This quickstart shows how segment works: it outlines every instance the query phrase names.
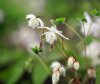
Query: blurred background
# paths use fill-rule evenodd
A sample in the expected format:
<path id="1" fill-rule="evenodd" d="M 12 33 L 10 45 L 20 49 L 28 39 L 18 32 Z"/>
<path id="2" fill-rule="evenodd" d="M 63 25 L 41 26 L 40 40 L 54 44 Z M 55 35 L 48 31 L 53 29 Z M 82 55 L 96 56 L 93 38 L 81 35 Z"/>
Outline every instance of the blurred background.
<path id="1" fill-rule="evenodd" d="M 84 37 L 81 31 L 81 25 L 79 21 L 77 21 L 77 18 L 79 18 L 84 15 L 84 12 L 89 12 L 94 9 L 99 10 L 100 12 L 100 0 L 0 0 L 0 84 L 51 84 L 51 79 L 49 78 L 49 74 L 45 71 L 44 67 L 38 62 L 34 56 L 36 54 L 32 53 L 32 52 L 30 48 L 34 46 L 35 45 L 40 43 L 40 39 L 36 31 L 35 31 L 31 28 L 28 27 L 27 20 L 25 19 L 27 14 L 34 14 L 42 19 L 43 19 L 46 24 L 46 26 L 48 26 L 50 17 L 52 19 L 61 17 L 65 17 L 67 22 L 83 37 Z M 63 31 L 66 36 L 70 38 L 70 41 L 68 42 L 65 41 L 66 54 L 70 56 L 71 55 L 75 56 L 75 58 L 77 58 L 80 63 L 80 68 L 79 73 L 80 77 L 86 73 L 86 69 L 90 66 L 93 65 L 96 69 L 97 76 L 96 77 L 96 84 L 100 83 L 99 77 L 100 79 L 100 35 L 96 36 L 90 35 L 86 37 L 87 47 L 87 53 L 91 53 L 92 51 L 92 54 L 87 54 L 89 55 L 85 58 L 83 52 L 84 52 L 80 39 L 69 29 L 65 30 L 65 25 L 59 25 L 59 29 Z M 53 51 L 48 52 L 49 50 L 46 52 L 45 50 L 45 58 L 48 62 L 49 63 L 56 60 L 60 60 L 62 63 L 66 65 L 66 61 L 62 62 L 63 61 L 63 57 L 54 49 L 51 50 Z M 98 31 L 100 27 L 100 17 L 94 17 L 90 16 L 98 26 Z M 50 48 L 48 44 L 46 44 L 46 48 Z M 95 30 L 96 29 L 92 30 L 95 31 Z"/>

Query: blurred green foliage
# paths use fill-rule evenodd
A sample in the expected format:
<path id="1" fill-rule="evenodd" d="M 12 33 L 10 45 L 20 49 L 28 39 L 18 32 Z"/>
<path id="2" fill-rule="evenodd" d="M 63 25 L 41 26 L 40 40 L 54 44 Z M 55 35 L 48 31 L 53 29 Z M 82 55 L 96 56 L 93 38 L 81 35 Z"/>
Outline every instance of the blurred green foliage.
<path id="1" fill-rule="evenodd" d="M 46 79 L 49 75 L 44 68 L 37 60 L 34 56 L 29 55 L 26 51 L 20 50 L 18 47 L 12 46 L 11 47 L 7 39 L 9 38 L 7 36 L 13 31 L 17 29 L 19 24 L 25 22 L 25 15 L 29 13 L 33 13 L 33 11 L 28 11 L 27 9 L 28 7 L 27 2 L 31 0 L 0 0 L 0 9 L 3 10 L 4 14 L 4 20 L 1 24 L 0 22 L 0 84 L 43 84 Z M 65 17 L 67 18 L 66 21 L 76 21 L 76 17 L 77 18 L 82 16 L 84 11 L 90 11 L 94 9 L 100 10 L 100 0 L 46 0 L 46 4 L 44 13 L 42 15 L 53 18 L 60 17 Z M 67 44 L 69 48 L 66 49 L 66 54 L 70 55 L 74 55 L 77 60 L 79 61 L 81 66 L 79 75 L 83 75 L 85 73 L 85 69 L 91 64 L 91 60 L 87 58 L 87 59 L 83 57 L 79 56 L 79 55 L 77 52 L 75 44 L 77 42 L 70 41 L 70 43 L 65 43 Z M 49 63 L 56 60 L 63 60 L 63 58 L 56 49 L 53 49 L 51 52 L 47 53 L 45 53 L 46 59 L 48 62 Z M 97 75 L 97 80 L 96 78 L 97 83 L 95 84 L 99 84 L 100 82 L 99 77 L 100 79 L 100 66 L 98 66 L 96 67 Z M 33 58 L 32 63 L 30 63 L 30 69 L 29 67 L 27 68 L 25 67 L 26 62 L 31 58 Z M 90 43 L 92 39 L 91 37 L 88 37 L 85 39 L 87 43 L 88 44 Z M 62 21 L 66 20 L 63 18 L 59 18 L 61 19 L 56 19 L 56 21 L 62 20 Z M 96 14 L 97 14 L 97 12 L 95 10 L 91 13 Z M 61 49 L 60 47 L 59 45 L 59 49 Z M 68 45 L 73 44 L 70 46 Z M 33 0 L 33 4 L 34 2 L 34 0 Z M 64 61 L 65 63 L 67 62 L 65 61 Z M 32 69 L 32 71 L 29 70 Z M 68 74 L 69 76 L 71 75 L 69 74 Z M 73 24 L 72 22 L 71 24 Z M 75 40 L 74 38 L 73 40 Z M 74 44 L 74 48 L 73 46 Z"/>

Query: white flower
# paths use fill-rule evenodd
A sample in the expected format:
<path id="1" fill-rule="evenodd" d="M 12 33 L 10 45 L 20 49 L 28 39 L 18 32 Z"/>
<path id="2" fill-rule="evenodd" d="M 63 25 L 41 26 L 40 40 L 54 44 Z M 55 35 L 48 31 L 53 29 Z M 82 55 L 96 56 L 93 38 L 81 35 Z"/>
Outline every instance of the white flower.
<path id="1" fill-rule="evenodd" d="M 64 65 L 62 65 L 58 62 L 53 62 L 51 66 L 51 67 L 53 70 L 52 80 L 52 84 L 57 84 L 59 81 L 61 75 L 65 76 L 65 68 L 62 66 Z"/>
<path id="2" fill-rule="evenodd" d="M 93 65 L 100 64 L 100 58 L 99 60 L 100 52 L 100 42 L 99 42 L 95 40 L 93 42 L 86 46 L 86 54 L 90 59 L 91 57 Z M 85 50 L 81 53 L 84 55 L 85 55 Z"/>
<path id="3" fill-rule="evenodd" d="M 69 57 L 68 60 L 68 66 L 69 68 L 73 67 L 73 66 L 75 59 L 73 57 Z"/>
<path id="4" fill-rule="evenodd" d="M 26 16 L 26 19 L 29 19 L 28 24 L 28 26 L 33 28 L 34 29 L 38 27 L 43 27 L 44 25 L 43 21 L 39 18 L 36 18 L 36 16 L 32 14 L 30 14 Z"/>
<path id="5" fill-rule="evenodd" d="M 86 11 L 84 14 L 84 15 L 87 21 L 87 23 L 84 23 L 84 27 L 83 24 L 80 25 L 82 25 L 81 27 L 81 31 L 84 35 L 84 29 L 85 27 L 85 36 L 86 34 L 86 37 L 89 30 L 90 25 L 91 27 L 92 20 L 90 16 Z M 92 30 L 90 30 L 89 34 L 93 33 L 92 32 Z"/>
<path id="6" fill-rule="evenodd" d="M 93 21 L 89 14 L 86 12 L 85 11 L 84 15 L 87 21 L 87 23 L 84 23 L 84 27 L 82 23 L 81 26 L 82 24 L 81 28 L 81 31 L 83 35 L 84 33 L 84 28 L 85 30 L 85 35 L 87 36 L 88 35 L 92 35 L 96 37 L 100 37 L 100 23 L 97 21 L 100 21 L 100 17 L 99 19 L 95 18 L 95 21 Z"/>
<path id="7" fill-rule="evenodd" d="M 80 69 L 79 68 L 79 62 L 75 61 L 73 65 L 73 68 L 76 70 Z"/>
<path id="8" fill-rule="evenodd" d="M 55 25 L 53 26 L 49 27 L 51 28 L 47 27 L 37 27 L 40 28 L 44 28 L 48 30 L 48 32 L 46 32 L 43 34 L 41 34 L 46 36 L 46 42 L 50 43 L 51 44 L 55 43 L 53 42 L 57 40 L 57 38 L 56 34 L 68 40 L 70 39 L 68 38 L 66 38 L 63 34 L 62 36 L 62 31 L 57 30 L 56 26 Z"/>

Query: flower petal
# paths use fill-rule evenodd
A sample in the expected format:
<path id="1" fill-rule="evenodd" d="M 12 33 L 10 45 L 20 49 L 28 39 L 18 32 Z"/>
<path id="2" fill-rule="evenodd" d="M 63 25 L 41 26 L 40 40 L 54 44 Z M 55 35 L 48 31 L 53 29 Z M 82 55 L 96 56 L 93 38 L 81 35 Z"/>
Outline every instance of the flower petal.
<path id="1" fill-rule="evenodd" d="M 53 44 L 56 39 L 57 41 L 57 37 L 55 33 L 53 32 L 46 32 L 45 36 L 46 34 L 46 42 L 51 43 L 49 44 Z"/>
<path id="2" fill-rule="evenodd" d="M 57 84 L 59 81 L 60 77 L 60 73 L 61 72 L 57 71 L 53 73 L 52 78 L 52 84 Z"/>
<path id="3" fill-rule="evenodd" d="M 58 32 L 54 32 L 56 33 L 60 36 L 64 38 L 65 39 L 69 40 L 69 38 L 65 37 L 65 36 Z"/>
<path id="4" fill-rule="evenodd" d="M 49 27 L 38 27 L 38 29 L 47 29 L 47 30 L 51 31 Z"/>
<path id="5" fill-rule="evenodd" d="M 36 18 L 36 16 L 32 14 L 28 14 L 27 16 L 26 14 L 26 19 Z"/>
<path id="6" fill-rule="evenodd" d="M 65 76 L 65 72 L 66 72 L 65 68 L 61 66 L 59 69 L 59 70 L 61 74 L 61 75 Z"/>
<path id="7" fill-rule="evenodd" d="M 44 22 L 39 18 L 36 19 L 39 21 L 40 25 L 40 27 L 43 27 L 44 26 Z"/>
<path id="8" fill-rule="evenodd" d="M 35 18 L 31 18 L 28 22 L 28 26 L 33 28 L 33 29 L 39 26 L 39 23 L 37 19 Z"/>

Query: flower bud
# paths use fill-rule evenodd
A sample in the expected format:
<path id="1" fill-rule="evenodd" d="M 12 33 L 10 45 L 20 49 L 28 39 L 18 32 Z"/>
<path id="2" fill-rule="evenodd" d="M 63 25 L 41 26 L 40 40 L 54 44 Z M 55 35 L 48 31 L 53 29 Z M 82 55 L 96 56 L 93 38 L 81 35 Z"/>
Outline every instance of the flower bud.
<path id="1" fill-rule="evenodd" d="M 66 69 L 65 71 L 65 69 L 62 65 L 59 69 L 60 74 L 64 76 L 65 76 Z"/>
<path id="2" fill-rule="evenodd" d="M 58 83 L 60 78 L 60 74 L 59 71 L 57 71 L 53 73 L 52 78 L 52 84 L 57 84 Z"/>
<path id="3" fill-rule="evenodd" d="M 51 68 L 53 69 L 53 72 L 57 70 L 61 65 L 59 62 L 56 61 L 51 64 Z"/>
<path id="4" fill-rule="evenodd" d="M 59 81 L 61 75 L 65 76 L 65 71 L 66 71 L 63 65 L 62 65 L 58 62 L 53 62 L 51 66 L 51 67 L 53 71 L 52 80 L 52 84 L 57 84 Z"/>
<path id="5" fill-rule="evenodd" d="M 80 69 L 79 68 L 79 62 L 75 61 L 73 65 L 73 68 L 76 70 Z"/>
<path id="6" fill-rule="evenodd" d="M 73 67 L 73 64 L 75 60 L 73 57 L 69 57 L 68 60 L 68 66 L 69 68 Z"/>
<path id="7" fill-rule="evenodd" d="M 90 78 L 94 77 L 95 79 L 96 75 L 96 72 L 94 68 L 92 67 L 90 67 L 87 71 L 87 73 Z"/>

